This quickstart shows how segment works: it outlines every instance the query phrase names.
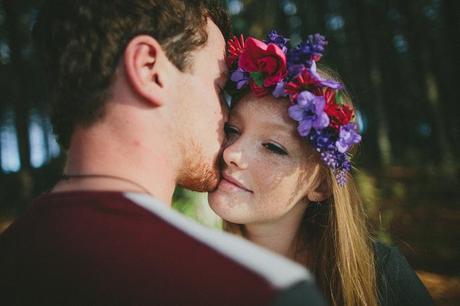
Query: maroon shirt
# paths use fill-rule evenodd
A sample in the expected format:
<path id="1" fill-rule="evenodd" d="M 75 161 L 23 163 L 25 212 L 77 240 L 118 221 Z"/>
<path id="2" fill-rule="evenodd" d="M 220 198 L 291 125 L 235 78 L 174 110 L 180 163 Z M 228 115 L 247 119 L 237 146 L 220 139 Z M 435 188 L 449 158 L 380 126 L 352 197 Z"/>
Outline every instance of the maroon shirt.
<path id="1" fill-rule="evenodd" d="M 321 298 L 308 276 L 301 268 L 244 241 L 203 227 L 181 216 L 152 198 L 140 194 L 113 192 L 67 192 L 44 195 L 36 199 L 27 212 L 6 230 L 0 237 L 0 303 L 7 305 L 210 305 L 322 305 Z"/>

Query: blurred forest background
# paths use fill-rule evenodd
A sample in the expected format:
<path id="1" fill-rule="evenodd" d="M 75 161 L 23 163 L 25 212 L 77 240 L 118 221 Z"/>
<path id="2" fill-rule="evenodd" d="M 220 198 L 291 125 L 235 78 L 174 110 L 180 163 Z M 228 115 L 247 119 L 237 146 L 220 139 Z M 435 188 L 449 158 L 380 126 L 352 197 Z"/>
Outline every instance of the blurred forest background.
<path id="1" fill-rule="evenodd" d="M 295 45 L 311 33 L 323 33 L 328 38 L 329 46 L 323 62 L 339 72 L 358 106 L 364 139 L 355 161 L 357 169 L 354 173 L 359 185 L 376 237 L 390 244 L 397 245 L 420 275 L 439 305 L 460 305 L 460 123 L 460 91 L 458 87 L 460 67 L 460 1 L 450 0 L 256 0 L 222 0 L 232 17 L 235 33 L 251 34 L 261 39 L 272 28 L 291 38 L 291 44 Z M 36 19 L 39 0 L 2 0 L 0 9 L 0 232 L 26 208 L 32 198 L 53 186 L 61 174 L 64 156 L 54 139 L 47 111 L 45 85 L 38 69 L 37 57 L 31 44 L 30 32 Z M 218 226 L 219 222 L 206 208 L 206 196 L 177 189 L 175 196 L 175 208 L 207 225 Z"/>

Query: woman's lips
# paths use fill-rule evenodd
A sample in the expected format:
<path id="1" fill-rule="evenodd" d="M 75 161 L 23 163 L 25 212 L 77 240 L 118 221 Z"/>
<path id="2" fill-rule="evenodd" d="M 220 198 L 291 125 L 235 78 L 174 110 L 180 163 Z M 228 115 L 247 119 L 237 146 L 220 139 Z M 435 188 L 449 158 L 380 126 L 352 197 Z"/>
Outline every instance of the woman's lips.
<path id="1" fill-rule="evenodd" d="M 245 187 L 242 183 L 228 175 L 224 173 L 222 175 L 222 179 L 219 185 L 226 189 L 233 190 L 237 189 L 252 193 L 252 191 Z"/>

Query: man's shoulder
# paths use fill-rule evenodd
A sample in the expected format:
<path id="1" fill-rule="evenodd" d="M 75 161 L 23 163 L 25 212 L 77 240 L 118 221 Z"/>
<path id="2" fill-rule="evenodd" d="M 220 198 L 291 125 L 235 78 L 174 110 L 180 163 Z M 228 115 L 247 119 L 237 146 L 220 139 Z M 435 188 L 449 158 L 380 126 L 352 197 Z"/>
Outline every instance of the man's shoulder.
<path id="1" fill-rule="evenodd" d="M 311 275 L 305 268 L 283 257 L 271 252 L 235 235 L 205 227 L 191 220 L 168 208 L 151 198 L 140 194 L 126 194 L 127 198 L 157 216 L 198 245 L 207 251 L 211 257 L 220 258 L 217 264 L 213 266 L 212 261 L 206 261 L 206 255 L 199 261 L 204 264 L 203 269 L 221 271 L 220 277 L 225 278 L 225 274 L 229 273 L 231 279 L 238 279 L 238 286 L 245 284 L 250 287 L 252 281 L 254 286 L 249 292 L 256 297 L 258 291 L 268 289 L 265 294 L 272 296 L 270 305 L 325 305 L 322 296 L 315 285 Z M 226 286 L 225 281 L 217 287 Z M 211 282 L 221 282 L 217 278 Z M 205 273 L 199 277 L 207 277 Z M 258 304 L 254 301 L 248 304 Z"/>
<path id="2" fill-rule="evenodd" d="M 13 252 L 9 258 L 24 275 L 29 273 L 53 275 L 53 280 L 73 274 L 75 283 L 81 285 L 92 279 L 94 288 L 103 285 L 125 296 L 140 296 L 167 305 L 171 301 L 181 304 L 181 297 L 177 296 L 177 289 L 185 296 L 193 297 L 197 303 L 212 298 L 225 298 L 229 302 L 237 302 L 236 298 L 247 296 L 247 304 L 267 304 L 277 297 L 281 302 L 299 292 L 311 292 L 299 305 L 308 305 L 309 299 L 319 295 L 308 273 L 301 267 L 235 236 L 206 228 L 184 217 L 153 198 L 141 194 L 131 193 L 75 193 L 71 194 L 51 195 L 38 198 L 27 214 L 15 225 L 10 236 L 21 237 L 13 244 L 22 254 L 15 258 Z M 28 271 L 21 268 L 22 264 L 38 271 Z M 151 287 L 151 291 L 146 291 L 144 286 Z M 54 269 L 51 273 L 45 269 Z"/>
<path id="3" fill-rule="evenodd" d="M 268 283 L 273 287 L 283 287 L 291 285 L 301 281 L 312 281 L 311 275 L 301 266 L 239 237 L 214 229 L 210 229 L 187 218 L 152 198 L 141 194 L 126 194 L 126 197 L 150 213 L 161 221 L 165 227 L 168 227 L 178 235 L 172 244 L 181 244 L 180 238 L 185 248 L 189 248 L 199 245 L 197 252 L 203 251 L 209 255 L 221 258 L 224 262 L 228 261 L 239 267 L 244 271 L 249 272 L 256 275 Z"/>

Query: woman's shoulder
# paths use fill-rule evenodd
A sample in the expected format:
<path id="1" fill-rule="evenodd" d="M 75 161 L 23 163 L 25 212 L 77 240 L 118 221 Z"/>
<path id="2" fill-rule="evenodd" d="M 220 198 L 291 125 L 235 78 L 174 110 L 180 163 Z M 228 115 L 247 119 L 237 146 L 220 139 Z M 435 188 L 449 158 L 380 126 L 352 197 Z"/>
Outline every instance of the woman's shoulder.
<path id="1" fill-rule="evenodd" d="M 427 290 L 405 258 L 401 253 L 397 247 L 391 247 L 379 242 L 374 242 L 373 244 L 375 255 L 377 278 L 377 282 L 381 305 L 434 305 L 433 301 Z"/>
<path id="2" fill-rule="evenodd" d="M 379 270 L 384 268 L 385 267 L 392 252 L 397 251 L 396 247 L 391 247 L 382 243 L 383 242 L 375 241 L 374 240 L 373 245 L 374 250 L 377 269 Z"/>
<path id="3" fill-rule="evenodd" d="M 378 272 L 397 270 L 400 268 L 406 268 L 410 267 L 405 257 L 401 253 L 398 248 L 394 246 L 390 246 L 376 240 L 373 244 L 377 269 Z"/>

